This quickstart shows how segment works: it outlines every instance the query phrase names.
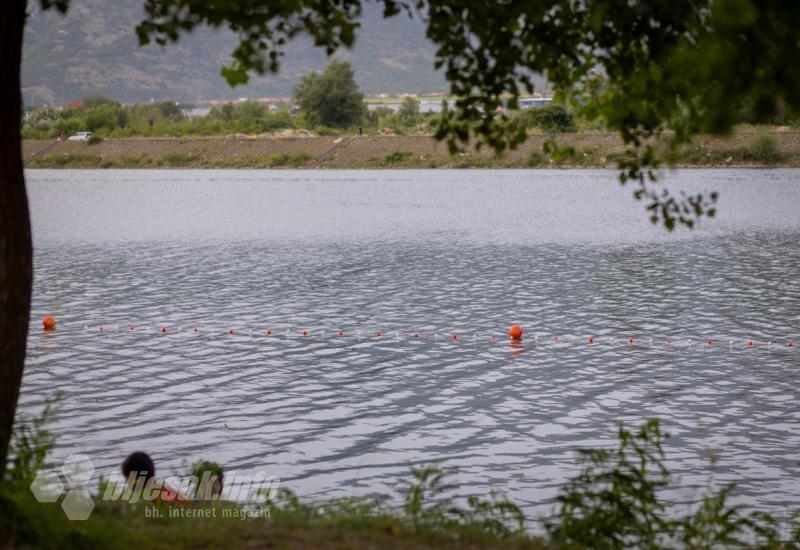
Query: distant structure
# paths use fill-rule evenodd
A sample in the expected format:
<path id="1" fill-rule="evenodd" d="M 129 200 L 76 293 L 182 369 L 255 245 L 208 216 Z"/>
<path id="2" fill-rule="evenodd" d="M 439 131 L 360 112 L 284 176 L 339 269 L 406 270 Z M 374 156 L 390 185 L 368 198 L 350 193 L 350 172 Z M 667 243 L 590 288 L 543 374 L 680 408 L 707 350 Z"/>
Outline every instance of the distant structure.
<path id="1" fill-rule="evenodd" d="M 211 112 L 212 107 L 196 107 L 194 108 L 186 108 L 182 109 L 183 115 L 187 118 L 203 117 L 207 115 Z"/>
<path id="2" fill-rule="evenodd" d="M 436 113 L 440 113 L 442 109 L 442 97 L 434 100 L 419 100 L 419 110 L 420 114 Z M 369 111 L 374 111 L 380 108 L 388 109 L 394 112 L 398 112 L 400 110 L 402 103 L 402 99 L 394 100 L 393 99 L 388 101 L 374 102 L 367 102 L 367 107 Z M 448 100 L 448 108 L 454 108 L 455 104 L 455 100 Z M 410 98 L 414 96 L 406 96 Z"/>
<path id="3" fill-rule="evenodd" d="M 548 105 L 552 102 L 553 98 L 551 97 L 528 97 L 518 99 L 519 109 L 526 109 L 534 107 L 543 107 Z"/>
<path id="4" fill-rule="evenodd" d="M 444 95 L 434 96 L 431 94 L 424 94 L 420 96 L 415 96 L 412 94 L 400 94 L 393 96 L 386 94 L 380 94 L 372 97 L 381 101 L 371 101 L 367 100 L 367 107 L 369 111 L 374 111 L 380 108 L 388 109 L 394 112 L 398 112 L 402 105 L 404 97 L 419 97 L 419 111 L 421 114 L 436 113 L 440 113 L 442 109 L 442 102 Z M 543 107 L 549 105 L 553 100 L 552 96 L 539 95 L 535 96 L 523 97 L 518 100 L 519 109 L 527 109 L 535 107 Z M 454 109 L 455 105 L 455 100 L 447 100 L 448 109 Z M 430 96 L 432 99 L 425 99 Z"/>

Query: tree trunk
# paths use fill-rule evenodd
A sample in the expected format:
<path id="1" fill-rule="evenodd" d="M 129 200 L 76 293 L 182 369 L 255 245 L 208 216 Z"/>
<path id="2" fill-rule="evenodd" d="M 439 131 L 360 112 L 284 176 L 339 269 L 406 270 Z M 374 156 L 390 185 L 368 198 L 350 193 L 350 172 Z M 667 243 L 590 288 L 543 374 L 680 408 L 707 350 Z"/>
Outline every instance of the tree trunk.
<path id="1" fill-rule="evenodd" d="M 0 0 L 0 482 L 5 471 L 9 444 L 24 366 L 32 289 L 32 247 L 29 212 L 23 172 L 20 134 L 21 112 L 20 69 L 24 26 L 26 14 L 27 0 Z"/>

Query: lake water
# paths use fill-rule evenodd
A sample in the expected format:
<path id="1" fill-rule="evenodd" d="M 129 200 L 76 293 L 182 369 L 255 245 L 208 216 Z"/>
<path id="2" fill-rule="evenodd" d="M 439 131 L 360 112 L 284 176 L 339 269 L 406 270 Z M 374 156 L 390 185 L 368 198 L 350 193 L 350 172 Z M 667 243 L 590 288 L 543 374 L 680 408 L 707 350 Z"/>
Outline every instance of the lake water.
<path id="1" fill-rule="evenodd" d="M 31 414 L 58 388 L 67 391 L 56 430 L 61 435 L 55 458 L 85 452 L 106 476 L 133 450 L 148 450 L 161 474 L 181 471 L 182 462 L 209 458 L 236 472 L 268 471 L 301 495 L 332 496 L 391 491 L 412 465 L 441 461 L 458 469 L 464 495 L 503 490 L 533 515 L 546 513 L 559 487 L 576 469 L 575 449 L 614 442 L 617 423 L 660 417 L 672 437 L 666 449 L 680 489 L 674 498 L 688 498 L 709 483 L 739 482 L 735 498 L 755 508 L 800 503 L 800 353 L 786 343 L 800 338 L 800 171 L 703 170 L 664 174 L 671 189 L 720 191 L 719 218 L 671 234 L 650 224 L 641 204 L 607 171 L 28 171 L 36 255 L 33 321 L 20 408 Z M 513 322 L 526 329 L 524 347 L 511 347 L 504 334 Z M 43 336 L 39 318 L 54 313 L 60 325 L 55 335 Z"/>

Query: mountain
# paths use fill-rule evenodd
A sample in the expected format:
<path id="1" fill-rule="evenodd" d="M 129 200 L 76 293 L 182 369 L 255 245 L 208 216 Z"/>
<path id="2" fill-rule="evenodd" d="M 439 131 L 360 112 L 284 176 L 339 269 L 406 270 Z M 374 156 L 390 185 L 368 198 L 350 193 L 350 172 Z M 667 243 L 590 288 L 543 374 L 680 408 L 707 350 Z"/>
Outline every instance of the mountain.
<path id="1" fill-rule="evenodd" d="M 327 62 L 326 54 L 304 38 L 297 38 L 287 46 L 279 74 L 251 78 L 250 84 L 231 89 L 220 75 L 220 68 L 229 62 L 236 38 L 231 31 L 199 28 L 175 44 L 162 48 L 156 45 L 139 48 L 134 29 L 143 16 L 142 0 L 72 0 L 68 16 L 33 9 L 26 29 L 22 69 L 23 91 L 26 104 L 63 103 L 89 95 L 103 95 L 125 102 L 173 99 L 187 101 L 203 99 L 289 96 L 295 81 L 309 70 L 322 70 Z M 401 15 L 384 21 L 379 7 L 367 2 L 354 49 L 337 52 L 335 56 L 352 61 L 358 83 L 365 93 L 447 91 L 445 80 L 433 67 L 435 47 L 425 37 L 423 22 Z"/>

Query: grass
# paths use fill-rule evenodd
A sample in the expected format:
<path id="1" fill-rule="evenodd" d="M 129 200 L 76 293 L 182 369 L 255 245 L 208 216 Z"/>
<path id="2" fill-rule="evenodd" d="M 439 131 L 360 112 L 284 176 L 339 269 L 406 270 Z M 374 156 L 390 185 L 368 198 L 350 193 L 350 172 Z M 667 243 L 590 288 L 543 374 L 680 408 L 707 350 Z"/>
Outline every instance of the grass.
<path id="1" fill-rule="evenodd" d="M 413 529 L 393 516 L 375 513 L 362 504 L 329 502 L 324 510 L 304 504 L 299 505 L 280 503 L 272 507 L 269 518 L 246 516 L 242 519 L 231 503 L 217 502 L 206 506 L 213 517 L 169 517 L 169 509 L 160 507 L 161 518 L 147 517 L 147 505 L 110 504 L 100 503 L 88 520 L 79 523 L 68 521 L 57 504 L 39 504 L 32 498 L 19 494 L 9 497 L 7 493 L 0 493 L 0 534 L 10 547 L 22 546 L 56 548 L 129 548 L 136 546 L 147 548 L 204 547 L 265 547 L 352 548 L 461 548 L 465 546 L 533 548 L 544 548 L 539 540 L 530 536 L 502 539 L 491 538 L 466 528 L 446 531 L 432 528 Z"/>
<path id="2" fill-rule="evenodd" d="M 753 141 L 745 150 L 745 155 L 747 159 L 760 164 L 771 165 L 779 164 L 784 161 L 784 156 L 779 149 L 776 139 L 770 135 L 762 134 Z"/>
<path id="3" fill-rule="evenodd" d="M 281 152 L 272 154 L 268 158 L 269 167 L 278 167 L 289 166 L 297 168 L 307 164 L 312 158 L 309 154 L 303 151 L 295 151 L 297 152 L 285 153 Z"/>
<path id="4" fill-rule="evenodd" d="M 766 134 L 761 134 L 744 147 L 723 149 L 708 148 L 701 145 L 684 147 L 673 153 L 670 159 L 675 164 L 699 166 L 752 165 L 763 166 L 775 166 L 784 164 L 791 161 L 790 155 L 783 153 L 780 149 L 777 141 L 773 136 Z"/>
<path id="5" fill-rule="evenodd" d="M 202 164 L 203 160 L 198 153 L 189 153 L 167 152 L 162 157 L 161 161 L 164 166 L 174 168 L 180 168 L 192 166 L 196 166 L 198 164 Z"/>
<path id="6" fill-rule="evenodd" d="M 51 169 L 58 168 L 98 168 L 105 167 L 106 162 L 98 155 L 74 154 L 52 154 L 36 159 L 30 164 L 30 167 L 39 168 L 47 168 Z"/>
<path id="7" fill-rule="evenodd" d="M 303 151 L 297 151 L 286 153 L 280 152 L 265 156 L 254 156 L 232 157 L 221 160 L 211 160 L 198 153 L 165 152 L 160 158 L 154 158 L 146 153 L 112 158 L 105 158 L 98 155 L 76 154 L 52 154 L 39 158 L 35 158 L 27 164 L 28 168 L 59 169 L 101 168 L 106 169 L 177 168 L 231 168 L 254 169 L 287 167 L 298 168 L 307 164 L 314 157 Z"/>

